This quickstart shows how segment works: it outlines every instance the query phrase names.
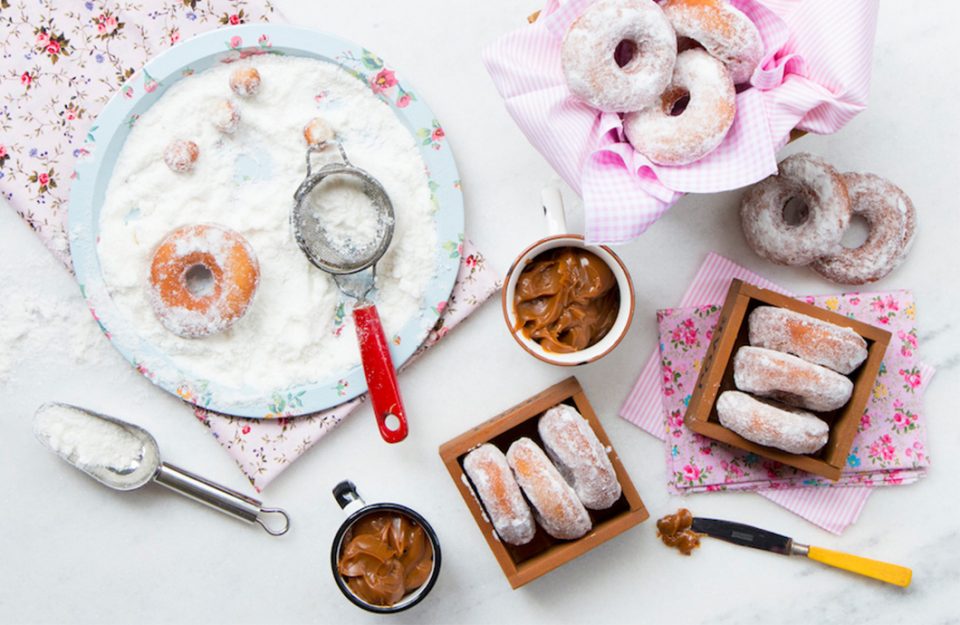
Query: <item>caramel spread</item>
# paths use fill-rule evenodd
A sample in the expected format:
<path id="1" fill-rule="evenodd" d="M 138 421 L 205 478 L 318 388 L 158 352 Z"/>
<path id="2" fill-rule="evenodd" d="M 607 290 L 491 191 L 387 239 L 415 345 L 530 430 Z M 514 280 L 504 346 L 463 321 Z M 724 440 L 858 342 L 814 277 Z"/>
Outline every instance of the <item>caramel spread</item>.
<path id="1" fill-rule="evenodd" d="M 433 552 L 431 544 L 422 527 L 404 515 L 391 511 L 387 512 L 374 512 L 358 520 L 349 530 L 340 553 L 338 571 L 354 594 L 367 603 L 380 606 L 390 606 L 396 604 L 408 593 L 423 585 L 430 575 L 433 565 Z"/>
<path id="2" fill-rule="evenodd" d="M 613 325 L 619 312 L 620 298 L 616 278 L 605 262 L 591 252 L 578 248 L 569 247 L 550 250 L 537 256 L 522 270 L 516 286 L 514 302 L 516 314 L 516 327 L 529 338 L 538 342 L 545 350 L 557 353 L 567 353 L 582 350 L 596 343 L 605 336 Z"/>
<path id="3" fill-rule="evenodd" d="M 694 518 L 688 509 L 681 508 L 674 514 L 665 516 L 657 521 L 657 532 L 663 543 L 669 547 L 678 549 L 684 555 L 691 555 L 692 551 L 700 545 L 700 535 L 690 529 Z"/>

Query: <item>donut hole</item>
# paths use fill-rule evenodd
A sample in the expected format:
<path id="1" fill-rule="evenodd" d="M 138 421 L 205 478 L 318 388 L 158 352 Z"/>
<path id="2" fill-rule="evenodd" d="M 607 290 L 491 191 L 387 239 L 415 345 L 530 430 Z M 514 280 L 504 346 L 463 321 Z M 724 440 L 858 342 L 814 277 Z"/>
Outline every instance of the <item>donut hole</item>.
<path id="1" fill-rule="evenodd" d="M 848 228 L 845 231 L 841 240 L 841 245 L 847 249 L 855 249 L 859 248 L 865 244 L 869 235 L 869 225 L 866 219 L 859 215 L 852 215 Z"/>
<path id="2" fill-rule="evenodd" d="M 204 264 L 198 263 L 188 268 L 184 275 L 184 282 L 187 290 L 194 298 L 201 298 L 209 296 L 213 294 L 215 289 L 215 278 L 213 272 Z"/>
<path id="3" fill-rule="evenodd" d="M 691 49 L 705 49 L 698 41 L 689 37 L 679 36 L 677 39 L 677 45 L 678 54 Z"/>
<path id="4" fill-rule="evenodd" d="M 619 42 L 614 51 L 614 60 L 618 67 L 623 68 L 627 66 L 633 61 L 639 57 L 638 53 L 639 49 L 637 43 L 632 40 L 626 39 Z"/>
<path id="5" fill-rule="evenodd" d="M 807 221 L 810 215 L 810 209 L 806 202 L 801 197 L 791 197 L 784 205 L 782 209 L 782 218 L 785 224 L 789 226 L 797 226 L 801 225 Z"/>
<path id="6" fill-rule="evenodd" d="M 661 102 L 664 113 L 673 117 L 680 116 L 686 109 L 690 101 L 690 93 L 685 89 L 678 87 L 669 87 L 661 96 Z"/>

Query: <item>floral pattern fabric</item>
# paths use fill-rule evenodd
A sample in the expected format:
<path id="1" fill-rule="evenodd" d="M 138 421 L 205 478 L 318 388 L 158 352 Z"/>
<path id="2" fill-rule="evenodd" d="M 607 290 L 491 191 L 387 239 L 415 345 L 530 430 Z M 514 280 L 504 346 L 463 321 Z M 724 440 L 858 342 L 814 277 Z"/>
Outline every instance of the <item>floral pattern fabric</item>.
<path id="1" fill-rule="evenodd" d="M 70 266 L 66 227 L 69 182 L 76 159 L 85 155 L 83 144 L 91 124 L 111 96 L 152 57 L 181 40 L 221 26 L 269 20 L 274 10 L 267 0 L 0 0 L 0 165 L 0 194 L 25 220 L 64 265 Z"/>
<path id="2" fill-rule="evenodd" d="M 688 430 L 682 422 L 720 311 L 718 306 L 658 310 L 663 402 L 665 412 L 666 448 L 670 491 L 676 494 L 717 490 L 787 488 L 801 486 L 874 486 L 910 483 L 923 476 L 930 460 L 926 448 L 926 432 L 921 399 L 933 370 L 917 361 L 916 309 L 911 292 L 899 291 L 890 293 L 862 293 L 800 298 L 807 302 L 889 330 L 892 336 L 840 480 L 834 482 L 726 445 Z"/>
<path id="3" fill-rule="evenodd" d="M 296 417 L 279 416 L 273 419 L 248 419 L 217 414 L 198 408 L 194 411 L 197 417 L 211 432 L 220 444 L 234 459 L 256 489 L 260 491 L 337 425 L 366 399 L 366 394 L 334 408 L 311 415 Z M 399 371 L 405 370 L 500 288 L 499 273 L 489 267 L 484 257 L 468 240 L 452 251 L 461 258 L 459 273 L 450 299 L 438 305 L 441 316 L 419 349 Z M 370 437 L 377 437 L 376 428 L 371 420 Z M 278 415 L 282 415 L 283 407 L 279 406 Z"/>

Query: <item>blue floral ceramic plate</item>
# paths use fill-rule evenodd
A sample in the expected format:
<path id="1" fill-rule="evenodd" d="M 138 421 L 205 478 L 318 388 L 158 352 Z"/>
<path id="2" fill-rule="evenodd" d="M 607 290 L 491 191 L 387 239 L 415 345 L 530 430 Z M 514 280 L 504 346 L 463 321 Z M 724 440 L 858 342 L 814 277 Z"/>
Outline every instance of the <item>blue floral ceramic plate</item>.
<path id="1" fill-rule="evenodd" d="M 141 71 L 134 75 L 105 107 L 88 134 L 83 155 L 77 164 L 70 198 L 69 227 L 72 260 L 84 297 L 109 340 L 141 373 L 163 389 L 206 409 L 233 415 L 258 418 L 301 415 L 330 408 L 367 391 L 363 371 L 359 365 L 317 382 L 262 393 L 203 380 L 174 364 L 164 353 L 138 336 L 113 302 L 103 279 L 97 249 L 100 209 L 118 156 L 135 120 L 163 95 L 166 89 L 183 77 L 225 62 L 252 55 L 273 54 L 312 57 L 336 64 L 370 87 L 391 109 L 416 139 L 427 167 L 438 232 L 437 271 L 428 286 L 419 312 L 407 321 L 400 333 L 392 338 L 391 351 L 395 366 L 401 366 L 416 350 L 435 323 L 452 290 L 459 267 L 459 249 L 463 236 L 463 204 L 457 168 L 439 122 L 414 91 L 369 50 L 324 33 L 278 25 L 257 24 L 224 28 L 197 37 L 172 48 L 150 61 Z"/>

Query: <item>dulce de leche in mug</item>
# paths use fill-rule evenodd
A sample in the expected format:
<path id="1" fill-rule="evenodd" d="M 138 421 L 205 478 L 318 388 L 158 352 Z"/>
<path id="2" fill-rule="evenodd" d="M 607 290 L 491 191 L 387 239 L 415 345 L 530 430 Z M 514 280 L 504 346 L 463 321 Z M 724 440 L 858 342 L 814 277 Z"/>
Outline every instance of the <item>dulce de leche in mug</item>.
<path id="1" fill-rule="evenodd" d="M 578 247 L 562 247 L 549 250 L 537 256 L 524 267 L 517 281 L 514 298 L 516 329 L 548 351 L 556 353 L 568 353 L 583 350 L 597 343 L 609 332 L 617 318 L 620 306 L 620 295 L 616 277 L 606 263 L 592 252 Z"/>

